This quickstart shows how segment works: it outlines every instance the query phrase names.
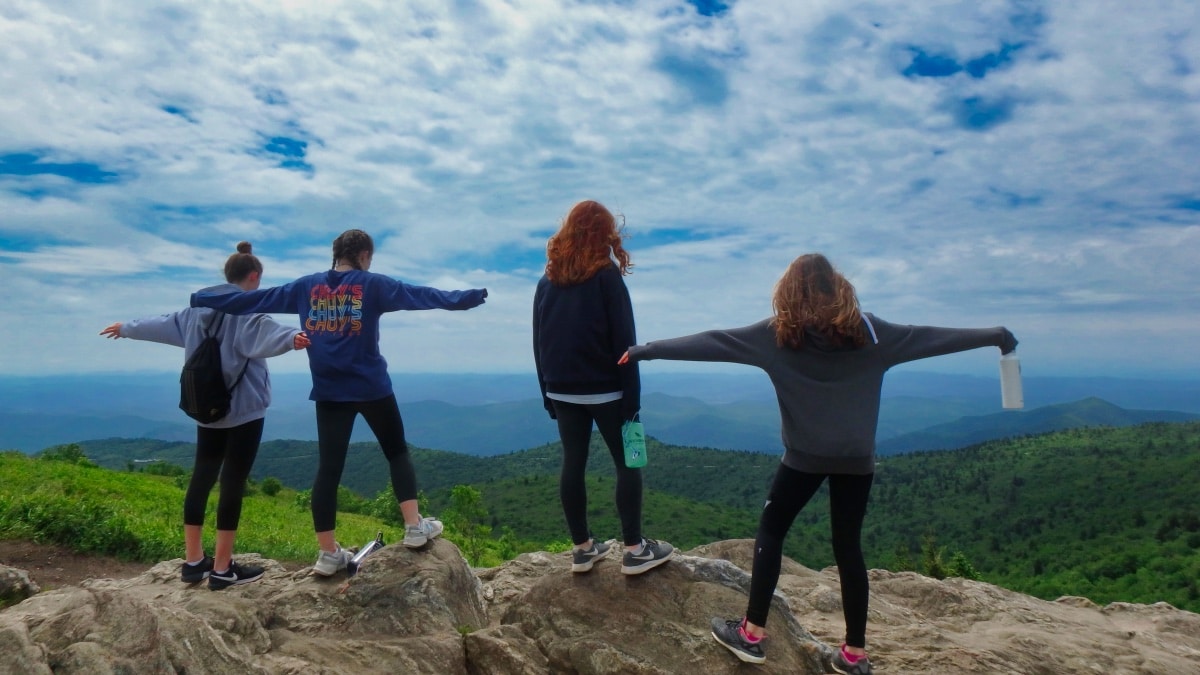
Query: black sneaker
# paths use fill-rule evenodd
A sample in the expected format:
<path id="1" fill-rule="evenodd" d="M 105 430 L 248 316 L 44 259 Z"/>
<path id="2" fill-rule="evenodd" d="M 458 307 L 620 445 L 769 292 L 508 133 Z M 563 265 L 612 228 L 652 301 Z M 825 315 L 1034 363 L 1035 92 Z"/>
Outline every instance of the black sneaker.
<path id="1" fill-rule="evenodd" d="M 231 562 L 229 569 L 223 572 L 212 571 L 209 577 L 208 585 L 210 590 L 220 590 L 231 586 L 249 583 L 260 579 L 264 573 L 264 569 L 258 566 L 246 565 L 240 565 L 235 562 Z"/>
<path id="2" fill-rule="evenodd" d="M 611 545 L 601 542 L 594 541 L 590 549 L 586 550 L 573 549 L 573 557 L 572 572 L 577 573 L 581 573 L 590 571 L 596 561 L 605 557 L 608 553 Z"/>
<path id="3" fill-rule="evenodd" d="M 637 575 L 659 566 L 669 560 L 673 553 L 674 549 L 668 542 L 662 542 L 647 538 L 643 540 L 644 545 L 641 554 L 635 555 L 628 551 L 624 553 L 620 572 L 627 575 Z"/>
<path id="4" fill-rule="evenodd" d="M 845 658 L 843 649 L 839 648 L 832 658 L 832 666 L 838 672 L 847 675 L 872 675 L 872 669 L 869 660 L 865 655 L 857 659 L 854 663 L 850 663 L 848 659 Z"/>
<path id="5" fill-rule="evenodd" d="M 192 565 L 186 562 L 181 565 L 181 581 L 185 583 L 198 583 L 209 577 L 213 567 L 214 559 L 206 554 L 199 563 Z"/>
<path id="6" fill-rule="evenodd" d="M 765 657 L 761 641 L 752 643 L 744 638 L 740 629 L 743 623 L 743 618 L 727 620 L 714 617 L 711 621 L 711 634 L 720 644 L 728 649 L 739 659 L 744 662 L 758 664 L 765 662 Z"/>

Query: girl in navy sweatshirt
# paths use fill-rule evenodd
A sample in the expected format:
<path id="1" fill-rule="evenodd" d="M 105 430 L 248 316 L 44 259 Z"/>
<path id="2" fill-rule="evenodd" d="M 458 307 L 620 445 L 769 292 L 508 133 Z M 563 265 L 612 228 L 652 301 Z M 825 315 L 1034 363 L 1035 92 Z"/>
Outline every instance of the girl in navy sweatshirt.
<path id="1" fill-rule="evenodd" d="M 636 365 L 618 367 L 616 359 L 636 339 L 631 299 L 622 278 L 633 265 L 622 243 L 622 230 L 609 210 L 596 201 L 583 201 L 574 206 L 548 244 L 546 272 L 538 283 L 533 304 L 533 347 L 535 364 L 544 405 L 551 418 L 556 419 L 563 448 L 563 462 L 560 475 L 560 498 L 574 547 L 572 572 L 587 572 L 610 551 L 607 543 L 594 541 L 588 524 L 585 474 L 593 422 L 606 443 L 616 468 L 616 501 L 625 549 L 621 571 L 625 574 L 639 574 L 667 562 L 674 549 L 667 543 L 641 537 L 642 485 L 641 470 L 625 467 L 622 434 L 622 422 L 635 418 L 640 408 L 640 379 Z"/>
<path id="2" fill-rule="evenodd" d="M 781 413 L 784 453 L 763 509 L 757 534 L 748 607 L 744 618 L 712 620 L 712 636 L 744 662 L 761 663 L 765 660 L 762 644 L 769 606 L 780 572 L 783 540 L 793 521 L 824 481 L 829 481 L 833 551 L 838 568 L 846 627 L 845 642 L 833 658 L 833 667 L 844 674 L 869 675 L 872 671 L 864 648 L 868 603 L 868 578 L 859 538 L 875 469 L 875 437 L 884 372 L 896 364 L 988 346 L 1011 352 L 1018 342 L 1006 328 L 963 329 L 897 325 L 860 311 L 854 288 L 821 254 L 807 254 L 796 258 L 774 288 L 773 317 L 742 328 L 712 331 L 630 347 L 619 363 L 656 359 L 741 363 L 762 368 L 774 384 Z"/>

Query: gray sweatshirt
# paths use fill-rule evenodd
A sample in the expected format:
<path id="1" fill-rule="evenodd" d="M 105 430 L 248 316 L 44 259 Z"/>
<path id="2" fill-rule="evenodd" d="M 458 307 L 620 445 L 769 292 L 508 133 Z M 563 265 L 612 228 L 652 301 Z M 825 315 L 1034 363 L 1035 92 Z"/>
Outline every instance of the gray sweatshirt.
<path id="1" fill-rule="evenodd" d="M 217 335 L 221 345 L 221 360 L 227 386 L 233 385 L 245 367 L 245 375 L 233 391 L 230 412 L 218 422 L 197 425 L 212 428 L 231 428 L 263 417 L 271 399 L 270 379 L 265 359 L 292 350 L 295 336 L 302 331 L 296 328 L 282 326 L 265 314 L 227 315 L 221 321 Z M 160 316 L 137 319 L 122 323 L 120 330 L 121 337 L 167 344 L 185 348 L 185 361 L 203 340 L 207 328 L 217 312 L 210 309 L 190 308 Z M 224 292 L 241 291 L 236 285 L 228 284 L 219 288 Z"/>
<path id="2" fill-rule="evenodd" d="M 869 342 L 861 348 L 835 348 L 817 334 L 807 333 L 803 349 L 778 347 L 771 318 L 733 330 L 714 330 L 629 348 L 631 360 L 656 359 L 737 363 L 759 367 L 767 373 L 775 387 L 782 419 L 783 464 L 795 470 L 812 473 L 867 474 L 875 471 L 875 439 L 883 377 L 886 371 L 896 364 L 988 346 L 1000 346 L 1004 338 L 1004 328 L 961 329 L 891 324 L 869 314 L 863 314 Z"/>

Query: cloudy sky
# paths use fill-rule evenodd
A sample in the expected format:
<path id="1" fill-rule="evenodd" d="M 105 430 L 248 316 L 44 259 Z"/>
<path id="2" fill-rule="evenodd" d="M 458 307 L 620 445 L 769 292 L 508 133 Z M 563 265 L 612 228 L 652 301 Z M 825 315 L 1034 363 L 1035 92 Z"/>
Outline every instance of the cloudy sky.
<path id="1" fill-rule="evenodd" d="M 329 242 L 344 229 L 361 226 L 377 238 L 374 271 L 445 289 L 488 287 L 489 303 L 469 312 L 411 312 L 385 318 L 383 348 L 394 371 L 531 372 L 529 318 L 547 237 L 576 200 L 597 199 L 624 215 L 636 271 L 628 279 L 642 341 L 749 323 L 769 315 L 771 286 L 793 256 L 822 250 L 855 282 L 864 308 L 896 323 L 1008 327 L 1018 335 L 1025 374 L 1196 375 L 1200 244 L 1200 4 L 1192 0 L 1092 0 L 808 0 L 563 0 L 136 2 L 0 0 L 0 267 L 9 304 L 0 339 L 0 375 L 179 369 L 178 349 L 98 337 L 104 324 L 183 308 L 192 290 L 220 281 L 222 264 L 239 239 L 252 240 L 270 286 L 329 267 Z M 988 350 L 921 364 L 925 369 L 994 375 L 996 354 Z M 307 361 L 298 353 L 274 360 L 276 371 L 304 371 Z"/>

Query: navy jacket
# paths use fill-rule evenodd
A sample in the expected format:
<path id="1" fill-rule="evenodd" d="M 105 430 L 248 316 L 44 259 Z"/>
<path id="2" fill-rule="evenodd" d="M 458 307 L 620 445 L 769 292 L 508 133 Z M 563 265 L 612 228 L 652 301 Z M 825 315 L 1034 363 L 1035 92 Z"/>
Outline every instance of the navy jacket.
<path id="1" fill-rule="evenodd" d="M 575 395 L 621 392 L 623 417 L 631 420 L 640 409 L 640 379 L 637 364 L 618 366 L 617 361 L 629 347 L 637 344 L 631 299 L 618 267 L 614 264 L 581 283 L 559 287 L 544 276 L 538 283 L 533 304 L 533 348 L 537 373 L 545 407 L 553 415 L 548 393 Z"/>

